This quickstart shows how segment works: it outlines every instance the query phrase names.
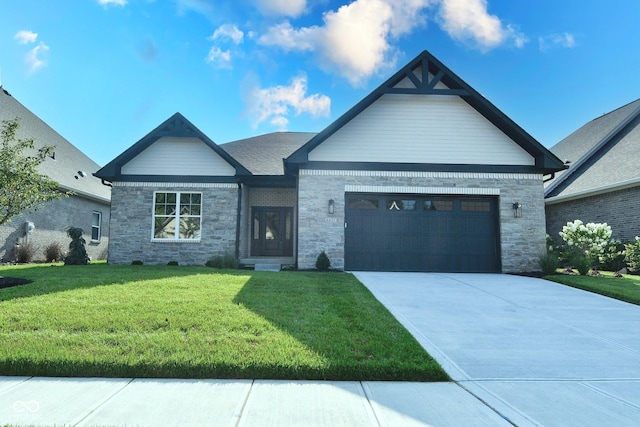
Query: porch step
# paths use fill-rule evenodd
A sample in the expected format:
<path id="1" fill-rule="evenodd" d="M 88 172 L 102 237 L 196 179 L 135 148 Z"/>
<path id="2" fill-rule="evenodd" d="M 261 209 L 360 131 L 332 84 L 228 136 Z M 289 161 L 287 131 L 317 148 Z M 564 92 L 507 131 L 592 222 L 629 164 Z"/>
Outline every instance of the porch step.
<path id="1" fill-rule="evenodd" d="M 281 264 L 255 264 L 254 269 L 254 270 L 259 271 L 280 271 L 281 269 Z"/>

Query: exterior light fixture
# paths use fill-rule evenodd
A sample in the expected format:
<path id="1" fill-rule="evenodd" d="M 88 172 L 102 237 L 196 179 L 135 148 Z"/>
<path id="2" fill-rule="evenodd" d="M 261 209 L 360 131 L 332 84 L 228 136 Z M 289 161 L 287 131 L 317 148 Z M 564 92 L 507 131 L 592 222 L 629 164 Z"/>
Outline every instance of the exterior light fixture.
<path id="1" fill-rule="evenodd" d="M 334 214 L 335 212 L 335 203 L 333 199 L 330 199 L 328 202 L 328 213 L 330 214 Z"/>
<path id="2" fill-rule="evenodd" d="M 519 218 L 522 217 L 522 204 L 519 202 L 514 202 L 512 206 L 514 212 L 514 216 L 515 218 Z"/>

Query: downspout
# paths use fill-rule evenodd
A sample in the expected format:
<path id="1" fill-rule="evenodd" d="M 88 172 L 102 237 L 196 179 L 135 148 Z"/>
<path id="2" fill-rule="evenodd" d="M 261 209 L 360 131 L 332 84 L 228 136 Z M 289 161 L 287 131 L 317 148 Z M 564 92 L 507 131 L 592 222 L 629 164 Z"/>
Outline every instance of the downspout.
<path id="1" fill-rule="evenodd" d="M 239 262 L 240 246 L 240 230 L 241 220 L 242 198 L 242 184 L 238 182 L 238 194 L 237 213 L 236 228 L 235 251 L 235 257 Z"/>
<path id="2" fill-rule="evenodd" d="M 112 184 L 104 179 L 101 179 L 101 180 L 102 185 L 109 186 L 107 187 L 112 187 Z"/>
<path id="3" fill-rule="evenodd" d="M 554 179 L 555 177 L 555 173 L 551 173 L 549 177 L 550 178 L 544 178 L 544 175 L 543 178 L 543 183 L 549 182 L 550 181 Z"/>

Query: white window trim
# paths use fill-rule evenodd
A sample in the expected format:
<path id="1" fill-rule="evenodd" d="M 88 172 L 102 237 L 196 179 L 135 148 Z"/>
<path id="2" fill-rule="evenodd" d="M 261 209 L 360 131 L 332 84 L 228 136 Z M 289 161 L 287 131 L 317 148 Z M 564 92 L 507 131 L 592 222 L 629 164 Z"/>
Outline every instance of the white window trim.
<path id="1" fill-rule="evenodd" d="M 92 212 L 91 233 L 91 242 L 100 242 L 101 239 L 102 213 L 98 211 L 94 211 Z M 93 214 L 97 214 L 99 219 L 97 228 L 98 230 L 98 237 L 97 239 L 93 239 L 93 231 L 94 227 L 93 222 Z"/>
<path id="2" fill-rule="evenodd" d="M 202 222 L 203 210 L 202 212 L 203 205 L 202 192 L 194 191 L 182 191 L 158 190 L 153 193 L 151 224 L 151 242 L 173 242 L 196 243 L 200 243 L 202 236 Z M 156 195 L 159 193 L 176 193 L 176 222 L 177 226 L 176 228 L 174 238 L 155 238 L 155 220 L 156 216 L 155 211 L 155 207 Z M 200 231 L 200 237 L 192 239 L 182 239 L 175 236 L 179 235 L 179 220 L 180 216 L 179 214 L 180 198 L 181 194 L 199 194 L 201 198 L 200 207 L 199 223 Z"/>

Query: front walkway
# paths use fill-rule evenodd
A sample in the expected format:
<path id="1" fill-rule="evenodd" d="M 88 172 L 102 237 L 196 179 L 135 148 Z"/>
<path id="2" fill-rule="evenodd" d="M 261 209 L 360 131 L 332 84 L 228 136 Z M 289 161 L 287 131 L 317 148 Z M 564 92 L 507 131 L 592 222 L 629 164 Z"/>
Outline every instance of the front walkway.
<path id="1" fill-rule="evenodd" d="M 414 335 L 432 356 L 436 358 L 455 381 L 516 425 L 571 426 L 636 426 L 640 424 L 640 307 L 539 279 L 507 275 L 395 273 L 376 273 L 360 272 L 355 274 L 372 292 Z"/>

